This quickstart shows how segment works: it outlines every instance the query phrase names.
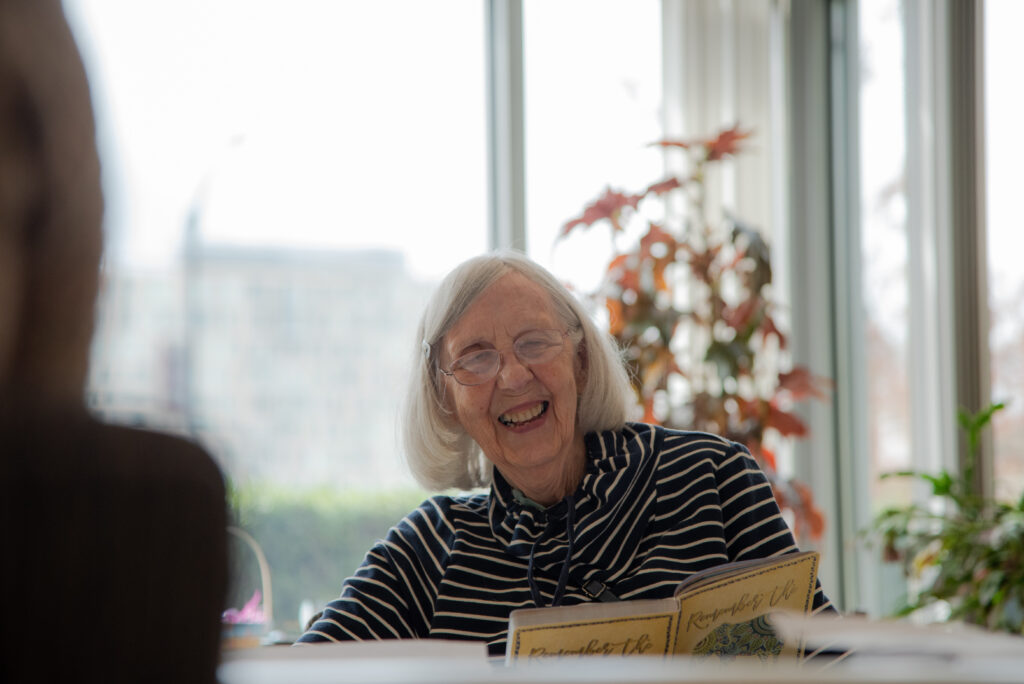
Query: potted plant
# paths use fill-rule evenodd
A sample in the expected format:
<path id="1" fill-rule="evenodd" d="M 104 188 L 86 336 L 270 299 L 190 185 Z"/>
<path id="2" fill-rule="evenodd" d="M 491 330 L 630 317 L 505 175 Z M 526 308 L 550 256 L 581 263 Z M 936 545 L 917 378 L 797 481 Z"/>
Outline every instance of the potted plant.
<path id="1" fill-rule="evenodd" d="M 876 516 L 867 534 L 871 540 L 881 544 L 887 560 L 901 563 L 913 589 L 895 615 L 904 616 L 929 607 L 942 606 L 945 619 L 961 621 L 993 630 L 1024 634 L 1024 494 L 1017 502 L 1004 502 L 980 495 L 974 489 L 977 452 L 981 433 L 1004 404 L 995 403 L 975 414 L 960 411 L 957 418 L 968 443 L 962 472 L 952 473 L 942 469 L 937 475 L 915 471 L 905 471 L 887 474 L 882 477 L 909 477 L 921 480 L 929 485 L 933 499 L 927 503 L 888 507 Z"/>
<path id="2" fill-rule="evenodd" d="M 829 383 L 800 366 L 785 368 L 786 337 L 775 322 L 776 305 L 771 298 L 772 269 L 769 246 L 759 231 L 733 216 L 712 217 L 708 207 L 707 177 L 737 154 L 750 133 L 734 125 L 704 140 L 660 140 L 653 145 L 682 152 L 686 160 L 683 173 L 664 178 L 635 193 L 608 188 L 561 229 L 559 240 L 600 224 L 609 227 L 613 252 L 602 287 L 590 295 L 607 309 L 610 332 L 625 352 L 643 421 L 717 433 L 746 445 L 769 477 L 780 505 L 792 512 L 795 534 L 815 539 L 821 536 L 825 522 L 809 488 L 803 482 L 779 477 L 773 452 L 765 443 L 770 433 L 782 439 L 804 437 L 809 429 L 793 411 L 794 404 L 810 397 L 824 398 Z"/>

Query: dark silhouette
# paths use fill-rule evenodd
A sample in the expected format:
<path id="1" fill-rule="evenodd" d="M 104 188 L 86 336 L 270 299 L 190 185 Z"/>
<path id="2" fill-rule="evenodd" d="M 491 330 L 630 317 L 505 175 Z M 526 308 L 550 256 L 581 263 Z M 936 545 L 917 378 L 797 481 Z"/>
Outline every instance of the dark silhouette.
<path id="1" fill-rule="evenodd" d="M 220 618 L 227 586 L 226 512 L 222 472 L 199 446 L 169 435 L 101 424 L 88 413 L 83 398 L 99 273 L 103 203 L 93 117 L 85 72 L 58 0 L 0 0 L 0 526 L 4 539 L 0 548 L 0 682 L 215 682 L 220 642 Z"/>

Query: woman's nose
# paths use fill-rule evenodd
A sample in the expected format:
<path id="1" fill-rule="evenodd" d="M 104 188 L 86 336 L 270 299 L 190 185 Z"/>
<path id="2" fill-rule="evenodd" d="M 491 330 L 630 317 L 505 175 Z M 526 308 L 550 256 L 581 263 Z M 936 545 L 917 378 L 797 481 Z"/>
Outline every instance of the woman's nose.
<path id="1" fill-rule="evenodd" d="M 511 352 L 501 354 L 498 375 L 498 380 L 499 386 L 503 389 L 517 389 L 528 383 L 533 377 L 532 371 L 526 364 L 522 363 L 515 353 Z"/>

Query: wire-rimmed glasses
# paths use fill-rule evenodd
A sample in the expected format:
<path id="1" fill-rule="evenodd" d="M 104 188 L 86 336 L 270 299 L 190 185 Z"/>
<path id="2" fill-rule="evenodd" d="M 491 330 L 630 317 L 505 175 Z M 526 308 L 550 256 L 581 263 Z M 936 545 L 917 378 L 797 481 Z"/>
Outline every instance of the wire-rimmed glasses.
<path id="1" fill-rule="evenodd" d="M 465 354 L 454 361 L 449 369 L 444 369 L 438 365 L 438 369 L 446 375 L 453 377 L 460 384 L 466 386 L 475 386 L 487 382 L 496 376 L 502 364 L 502 354 L 496 349 L 482 349 Z M 529 330 L 519 335 L 513 342 L 513 351 L 520 362 L 524 365 L 539 364 L 551 361 L 562 351 L 567 332 L 553 329 Z"/>

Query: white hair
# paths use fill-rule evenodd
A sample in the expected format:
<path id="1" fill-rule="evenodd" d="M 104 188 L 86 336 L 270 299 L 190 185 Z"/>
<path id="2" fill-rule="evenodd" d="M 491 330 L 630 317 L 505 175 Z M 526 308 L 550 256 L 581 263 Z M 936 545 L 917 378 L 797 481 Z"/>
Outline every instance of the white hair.
<path id="1" fill-rule="evenodd" d="M 476 298 L 498 279 L 510 272 L 518 272 L 540 286 L 549 294 L 556 313 L 570 330 L 584 378 L 577 413 L 577 421 L 583 433 L 622 428 L 636 401 L 620 352 L 613 339 L 597 327 L 577 299 L 551 273 L 522 254 L 511 250 L 503 250 L 469 259 L 450 272 L 434 292 L 423 313 L 418 327 L 401 428 L 406 459 L 416 480 L 428 490 L 465 489 L 489 486 L 492 474 L 491 464 L 444 403 L 444 385 L 437 366 L 439 344 Z"/>

